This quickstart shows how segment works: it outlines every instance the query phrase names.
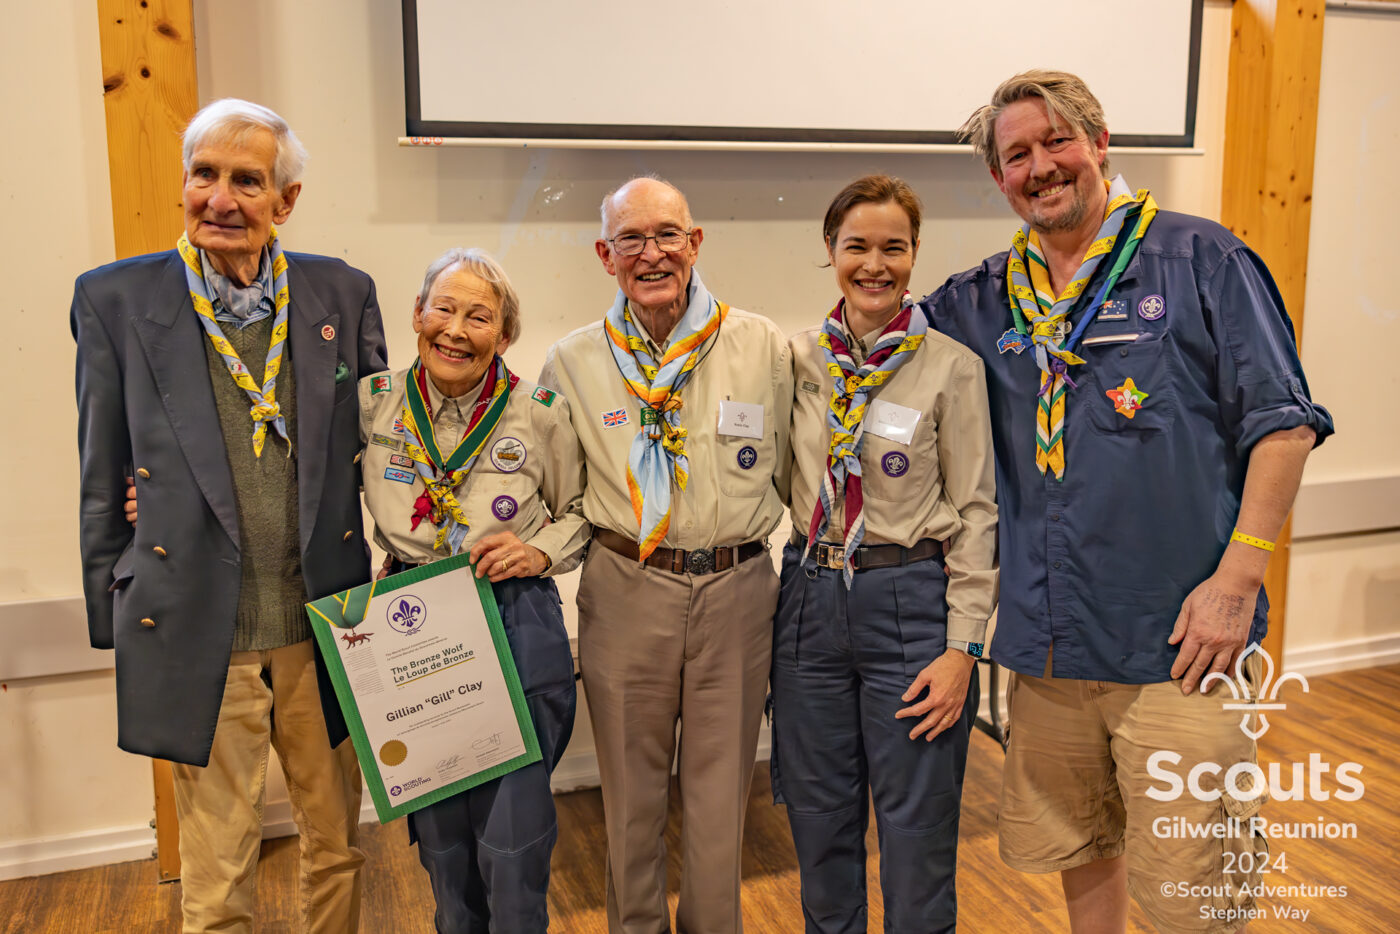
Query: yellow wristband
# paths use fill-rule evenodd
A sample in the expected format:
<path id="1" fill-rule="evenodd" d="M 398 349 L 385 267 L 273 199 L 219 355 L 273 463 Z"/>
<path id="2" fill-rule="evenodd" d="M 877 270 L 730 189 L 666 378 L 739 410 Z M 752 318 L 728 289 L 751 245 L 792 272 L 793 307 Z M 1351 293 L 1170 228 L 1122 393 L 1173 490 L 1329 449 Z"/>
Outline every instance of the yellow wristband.
<path id="1" fill-rule="evenodd" d="M 1275 543 L 1242 533 L 1237 529 L 1232 532 L 1231 541 L 1237 541 L 1270 552 L 1275 552 Z"/>

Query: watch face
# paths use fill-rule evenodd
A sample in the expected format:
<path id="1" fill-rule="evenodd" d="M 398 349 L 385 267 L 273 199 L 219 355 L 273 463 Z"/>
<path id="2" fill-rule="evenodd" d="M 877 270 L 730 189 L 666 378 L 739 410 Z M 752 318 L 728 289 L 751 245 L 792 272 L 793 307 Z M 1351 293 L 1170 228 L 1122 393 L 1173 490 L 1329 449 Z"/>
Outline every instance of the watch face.
<path id="1" fill-rule="evenodd" d="M 984 644 L 979 642 L 975 643 L 969 642 L 967 646 L 966 653 L 976 658 L 982 658 L 983 656 Z"/>

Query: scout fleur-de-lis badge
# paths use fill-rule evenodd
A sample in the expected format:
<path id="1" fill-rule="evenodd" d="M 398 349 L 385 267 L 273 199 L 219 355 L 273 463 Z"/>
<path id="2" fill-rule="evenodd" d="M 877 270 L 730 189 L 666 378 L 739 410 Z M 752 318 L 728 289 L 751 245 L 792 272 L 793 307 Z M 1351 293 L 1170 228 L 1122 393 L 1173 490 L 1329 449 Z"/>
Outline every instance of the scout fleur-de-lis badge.
<path id="1" fill-rule="evenodd" d="M 1270 727 L 1265 711 L 1286 709 L 1286 703 L 1278 702 L 1282 686 L 1291 682 L 1299 683 L 1304 693 L 1310 692 L 1310 687 L 1305 677 L 1295 672 L 1286 672 L 1274 683 L 1275 667 L 1271 655 L 1256 642 L 1252 642 L 1236 659 L 1234 680 L 1219 672 L 1211 672 L 1201 680 L 1200 689 L 1205 693 L 1217 680 L 1226 684 L 1232 695 L 1232 701 L 1222 704 L 1223 709 L 1244 711 L 1240 724 L 1241 731 L 1251 739 L 1258 740 Z M 1261 655 L 1262 667 L 1257 695 L 1251 692 L 1249 681 L 1245 674 L 1246 659 L 1253 654 Z M 1258 715 L 1258 729 L 1251 728 L 1250 721 L 1252 713 Z"/>
<path id="2" fill-rule="evenodd" d="M 1135 386 L 1133 379 L 1129 377 L 1119 386 L 1106 391 L 1106 395 L 1113 403 L 1117 412 L 1130 419 L 1143 407 L 1142 402 L 1150 395 Z"/>

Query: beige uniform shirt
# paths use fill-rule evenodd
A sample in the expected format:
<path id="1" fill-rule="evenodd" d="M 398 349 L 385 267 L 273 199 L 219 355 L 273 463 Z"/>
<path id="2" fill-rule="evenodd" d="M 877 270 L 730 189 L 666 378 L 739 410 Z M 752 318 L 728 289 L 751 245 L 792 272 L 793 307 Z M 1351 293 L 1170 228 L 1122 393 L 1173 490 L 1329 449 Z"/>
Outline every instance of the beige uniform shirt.
<path id="1" fill-rule="evenodd" d="M 996 588 L 995 540 L 997 516 L 990 418 L 982 361 L 968 348 L 930 329 L 918 351 L 872 396 L 866 413 L 861 458 L 866 544 L 898 544 L 907 547 L 926 537 L 948 542 L 948 639 L 982 643 Z M 818 342 L 821 325 L 798 332 L 791 340 L 796 391 L 793 412 L 792 524 L 805 537 L 814 513 L 827 463 L 830 441 L 827 413 L 834 384 Z M 844 528 L 844 501 L 838 498 L 824 541 L 841 542 Z M 898 429 L 882 428 L 877 421 L 907 426 L 918 415 L 910 441 L 893 440 L 876 433 L 899 434 Z M 865 344 L 870 347 L 878 334 L 866 335 Z M 863 359 L 856 342 L 849 345 Z"/>
<path id="2" fill-rule="evenodd" d="M 552 562 L 546 574 L 560 574 L 575 567 L 590 533 L 581 511 L 583 475 L 582 455 L 570 421 L 568 402 L 558 394 L 541 392 L 522 378 L 511 392 L 504 413 L 456 495 L 470 523 L 463 550 L 485 535 L 507 530 L 546 554 Z M 407 563 L 425 563 L 448 556 L 432 549 L 437 529 L 426 518 L 412 531 L 413 505 L 425 487 L 406 452 L 401 419 L 409 370 L 362 378 L 359 383 L 360 431 L 363 448 L 362 469 L 365 500 L 375 524 L 375 541 L 380 547 Z M 456 398 L 444 397 L 429 378 L 428 395 L 436 437 L 443 452 L 452 450 L 464 435 L 483 384 Z"/>
<path id="3" fill-rule="evenodd" d="M 685 444 L 691 470 L 685 491 L 672 482 L 671 521 L 662 546 L 687 550 L 735 545 L 766 537 L 781 520 L 787 494 L 792 378 L 790 356 L 782 333 L 767 319 L 732 307 L 722 325 L 701 352 L 704 356 L 681 391 L 681 423 L 688 433 Z M 563 338 L 549 350 L 539 383 L 566 396 L 588 467 L 582 510 L 590 523 L 637 540 L 639 529 L 626 484 L 627 457 L 640 425 L 640 403 L 622 380 L 600 320 Z M 719 423 L 721 401 L 748 404 L 740 410 L 757 415 L 760 405 L 762 425 L 749 428 L 761 437 L 747 437 Z"/>

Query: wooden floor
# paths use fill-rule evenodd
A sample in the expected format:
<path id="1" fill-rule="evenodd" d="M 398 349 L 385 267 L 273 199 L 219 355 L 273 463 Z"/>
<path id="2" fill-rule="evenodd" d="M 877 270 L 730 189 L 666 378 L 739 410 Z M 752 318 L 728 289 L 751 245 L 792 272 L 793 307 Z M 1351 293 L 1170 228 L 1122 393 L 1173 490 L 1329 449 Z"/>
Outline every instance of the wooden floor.
<path id="1" fill-rule="evenodd" d="M 1361 763 L 1365 797 L 1356 802 L 1273 801 L 1264 814 L 1274 822 L 1350 821 L 1358 826 L 1358 839 L 1275 841 L 1273 854 L 1287 853 L 1287 873 L 1273 875 L 1270 885 L 1346 886 L 1346 897 L 1265 897 L 1266 909 L 1284 905 L 1312 911 L 1306 921 L 1260 920 L 1251 931 L 1360 933 L 1400 929 L 1397 887 L 1400 799 L 1400 665 L 1314 678 L 1307 696 L 1287 688 L 1288 709 L 1271 715 L 1271 728 L 1261 743 L 1261 762 L 1306 762 L 1311 752 L 1335 766 L 1346 761 Z M 157 885 L 153 861 L 143 861 L 0 883 L 0 931 L 18 932 L 178 932 L 179 885 Z M 1019 874 L 1002 865 L 996 853 L 995 808 L 1002 756 L 995 742 L 976 732 L 967 772 L 960 844 L 960 932 L 1067 932 L 1057 878 Z M 746 929 L 750 934 L 801 932 L 796 863 L 782 808 L 771 805 L 765 768 L 758 769 L 750 805 L 743 868 Z M 599 795 L 594 791 L 559 795 L 560 839 L 555 852 L 551 897 L 552 931 L 585 934 L 605 931 L 602 871 L 605 844 Z M 400 821 L 383 827 L 365 826 L 365 900 L 362 930 L 368 934 L 432 934 L 432 902 L 427 882 Z M 291 883 L 296 857 L 295 837 L 265 843 L 259 871 L 258 930 L 274 934 L 294 932 Z M 877 858 L 871 856 L 871 932 L 882 930 Z M 1135 906 L 1129 930 L 1151 930 Z M 679 867 L 673 859 L 670 884 L 673 909 Z M 673 854 L 679 828 L 674 814 L 669 832 Z M 1336 790 L 1330 775 L 1322 787 Z"/>

